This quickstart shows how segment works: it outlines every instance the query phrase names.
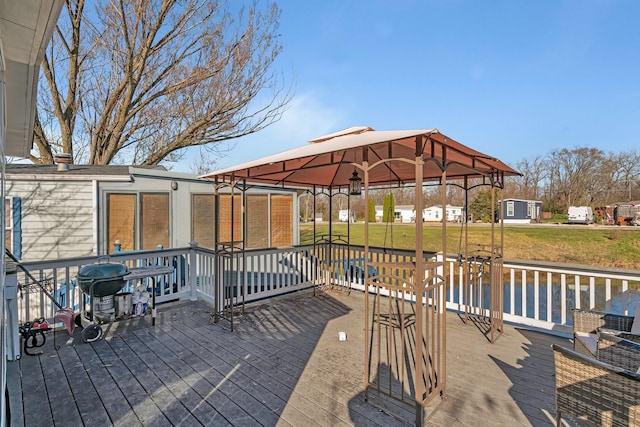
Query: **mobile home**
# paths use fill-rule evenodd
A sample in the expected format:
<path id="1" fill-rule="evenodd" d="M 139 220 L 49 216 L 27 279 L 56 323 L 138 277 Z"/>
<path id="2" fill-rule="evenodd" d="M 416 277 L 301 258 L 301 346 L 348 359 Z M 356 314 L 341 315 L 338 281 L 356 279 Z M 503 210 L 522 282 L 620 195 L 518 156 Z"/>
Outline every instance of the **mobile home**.
<path id="1" fill-rule="evenodd" d="M 539 222 L 541 220 L 542 206 L 542 201 L 510 198 L 503 200 L 503 213 L 502 218 L 505 223 L 519 223 L 523 224 L 535 222 Z"/>
<path id="2" fill-rule="evenodd" d="M 441 222 L 444 216 L 447 222 L 461 222 L 463 218 L 463 207 L 459 206 L 445 205 L 445 214 L 443 214 L 443 210 L 441 205 L 436 205 L 423 209 L 423 221 L 428 222 Z"/>
<path id="3" fill-rule="evenodd" d="M 69 165 L 67 171 L 52 165 L 13 164 L 6 167 L 6 198 L 5 203 L 7 246 L 20 260 L 27 261 L 108 254 L 112 252 L 117 241 L 122 250 L 154 249 L 158 247 L 186 247 L 193 241 L 206 248 L 214 248 L 214 188 L 211 182 L 191 174 L 171 172 L 164 169 L 125 166 Z M 292 246 L 298 243 L 298 201 L 295 190 L 269 187 L 256 187 L 247 191 L 243 201 L 239 191 L 234 197 L 233 208 L 229 189 L 222 189 L 220 196 L 220 241 L 245 239 L 246 247 Z M 247 229 L 242 231 L 241 204 L 246 203 Z M 231 214 L 233 210 L 234 235 L 231 239 Z"/>

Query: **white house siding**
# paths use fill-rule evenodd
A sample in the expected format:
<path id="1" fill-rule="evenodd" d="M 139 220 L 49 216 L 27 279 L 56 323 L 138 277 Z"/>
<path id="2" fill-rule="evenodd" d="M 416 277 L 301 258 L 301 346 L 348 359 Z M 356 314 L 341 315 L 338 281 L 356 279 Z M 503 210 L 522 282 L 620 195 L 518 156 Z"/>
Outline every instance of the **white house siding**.
<path id="1" fill-rule="evenodd" d="M 7 180 L 7 196 L 21 198 L 21 260 L 28 261 L 94 255 L 92 188 L 92 180 L 31 180 Z"/>
<path id="2" fill-rule="evenodd" d="M 394 208 L 394 222 L 398 222 L 407 223 L 413 222 L 415 218 L 415 211 L 413 206 L 401 205 L 396 205 Z M 379 206 L 375 206 L 376 216 L 376 221 L 381 222 L 383 218 L 383 207 Z"/>
<path id="3" fill-rule="evenodd" d="M 442 221 L 442 208 L 437 206 L 430 206 L 432 207 L 425 208 L 423 211 L 423 221 L 427 222 L 431 222 Z"/>
<path id="4" fill-rule="evenodd" d="M 452 222 L 458 222 L 462 221 L 462 207 L 450 206 L 448 204 L 446 208 L 447 212 L 447 221 Z"/>
<path id="5" fill-rule="evenodd" d="M 414 221 L 415 215 L 415 211 L 413 206 L 407 206 L 401 205 L 403 206 L 396 206 L 395 209 L 396 221 L 404 223 L 410 223 Z"/>
<path id="6" fill-rule="evenodd" d="M 20 250 L 16 254 L 24 261 L 55 259 L 106 254 L 113 252 L 114 242 L 107 242 L 107 194 L 112 193 L 126 193 L 139 195 L 143 193 L 165 193 L 169 195 L 169 247 L 186 247 L 192 239 L 191 221 L 192 194 L 214 195 L 214 188 L 211 182 L 199 179 L 195 175 L 161 170 L 118 166 L 72 166 L 70 171 L 56 171 L 56 165 L 9 165 L 7 176 L 7 196 L 19 198 L 21 202 L 20 225 Z M 264 187 L 249 189 L 250 194 L 284 194 L 292 196 L 292 244 L 298 244 L 299 238 L 297 216 L 298 200 L 293 189 Z M 224 187 L 221 192 L 228 193 L 230 188 Z"/>

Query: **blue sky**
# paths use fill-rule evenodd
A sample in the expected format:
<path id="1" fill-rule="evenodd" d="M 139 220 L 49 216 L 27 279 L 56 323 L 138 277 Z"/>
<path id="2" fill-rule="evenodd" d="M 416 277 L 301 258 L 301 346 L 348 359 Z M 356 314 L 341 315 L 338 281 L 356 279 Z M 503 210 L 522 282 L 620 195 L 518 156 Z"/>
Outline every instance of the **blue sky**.
<path id="1" fill-rule="evenodd" d="M 539 0 L 533 1 L 419 0 L 372 1 L 338 0 L 314 1 L 278 0 L 282 12 L 280 27 L 284 49 L 275 65 L 288 77 L 294 79 L 294 96 L 281 121 L 256 134 L 237 140 L 234 148 L 215 168 L 231 166 L 303 145 L 310 139 L 353 126 L 370 126 L 378 130 L 435 128 L 464 144 L 499 158 L 513 166 L 522 159 L 545 155 L 556 149 L 588 146 L 616 152 L 640 147 L 640 0 Z M 173 169 L 190 171 L 182 165 Z"/>

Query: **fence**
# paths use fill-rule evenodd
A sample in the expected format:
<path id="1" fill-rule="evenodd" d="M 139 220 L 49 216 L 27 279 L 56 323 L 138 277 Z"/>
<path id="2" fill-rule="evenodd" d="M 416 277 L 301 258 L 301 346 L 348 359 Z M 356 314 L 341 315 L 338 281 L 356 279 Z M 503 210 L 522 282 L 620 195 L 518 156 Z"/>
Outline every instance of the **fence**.
<path id="1" fill-rule="evenodd" d="M 229 256 L 220 256 L 213 251 L 196 247 L 122 253 L 107 256 L 75 258 L 41 262 L 29 262 L 22 264 L 38 282 L 36 284 L 26 273 L 17 270 L 19 322 L 39 317 L 51 318 L 57 307 L 44 295 L 40 285 L 63 306 L 79 309 L 85 298 L 76 285 L 76 277 L 81 266 L 98 262 L 120 262 L 132 267 L 151 265 L 174 266 L 174 273 L 158 277 L 156 299 L 158 303 L 179 299 L 202 299 L 214 305 L 226 296 L 231 298 L 232 304 L 238 305 L 316 286 L 328 286 L 349 290 L 364 290 L 365 262 L 366 258 L 370 276 L 374 275 L 376 264 L 413 262 L 415 253 L 411 251 L 373 248 L 365 255 L 364 248 L 333 243 L 325 243 L 292 248 L 238 251 Z M 632 315 L 640 298 L 640 271 L 598 268 L 547 263 L 505 261 L 503 271 L 503 312 L 505 321 L 534 327 L 561 334 L 570 333 L 572 308 L 586 308 Z M 474 278 L 476 288 L 466 295 L 473 295 L 474 301 L 465 300 L 466 282 L 461 262 L 453 257 L 447 257 L 444 265 L 447 270 L 446 303 L 447 309 L 464 312 L 469 302 L 482 310 L 489 310 L 490 297 L 488 275 L 486 270 Z M 427 260 L 437 256 L 432 252 L 426 252 L 423 257 Z M 216 276 L 216 262 L 223 263 Z"/>

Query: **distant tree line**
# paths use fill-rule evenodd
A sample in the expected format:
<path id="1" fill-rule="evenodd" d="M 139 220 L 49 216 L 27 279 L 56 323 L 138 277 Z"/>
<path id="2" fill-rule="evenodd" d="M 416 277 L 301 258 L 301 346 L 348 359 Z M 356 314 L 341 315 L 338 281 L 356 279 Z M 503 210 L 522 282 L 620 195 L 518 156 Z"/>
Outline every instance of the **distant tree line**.
<path id="1" fill-rule="evenodd" d="M 581 147 L 572 149 L 555 149 L 547 155 L 523 159 L 514 166 L 523 175 L 507 180 L 504 197 L 541 200 L 545 211 L 557 213 L 565 213 L 570 205 L 577 206 L 584 205 L 593 207 L 604 206 L 626 201 L 640 200 L 640 155 L 637 149 L 616 153 L 603 151 L 595 148 Z"/>

